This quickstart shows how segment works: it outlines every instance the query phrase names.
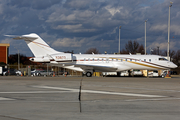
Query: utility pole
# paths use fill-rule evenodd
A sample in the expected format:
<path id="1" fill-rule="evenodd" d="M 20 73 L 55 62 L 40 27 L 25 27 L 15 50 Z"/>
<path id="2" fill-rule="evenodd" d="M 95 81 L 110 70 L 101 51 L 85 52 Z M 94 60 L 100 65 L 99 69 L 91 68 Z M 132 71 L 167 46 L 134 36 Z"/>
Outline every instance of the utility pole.
<path id="1" fill-rule="evenodd" d="M 159 46 L 157 46 L 158 54 L 159 56 Z"/>
<path id="2" fill-rule="evenodd" d="M 121 25 L 119 28 L 119 55 L 120 53 L 120 35 Z"/>
<path id="3" fill-rule="evenodd" d="M 146 23 L 148 20 L 149 19 L 145 20 L 145 56 L 146 54 Z"/>
<path id="4" fill-rule="evenodd" d="M 17 49 L 18 53 L 18 70 L 20 70 L 20 60 L 19 49 L 18 49 L 15 47 L 13 48 Z"/>
<path id="5" fill-rule="evenodd" d="M 172 7 L 172 3 L 174 2 L 170 2 L 169 8 L 169 12 L 168 25 L 168 43 L 167 54 L 167 58 L 170 62 L 169 53 L 169 43 L 170 31 L 170 8 Z"/>
<path id="6" fill-rule="evenodd" d="M 18 70 L 20 70 L 20 64 L 19 53 L 19 49 L 18 51 Z"/>

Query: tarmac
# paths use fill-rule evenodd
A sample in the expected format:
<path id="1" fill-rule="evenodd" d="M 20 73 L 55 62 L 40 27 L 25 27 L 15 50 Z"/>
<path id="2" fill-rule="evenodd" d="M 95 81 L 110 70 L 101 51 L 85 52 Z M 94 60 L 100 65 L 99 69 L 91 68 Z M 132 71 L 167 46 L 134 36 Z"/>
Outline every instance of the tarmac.
<path id="1" fill-rule="evenodd" d="M 180 76 L 172 76 L 172 78 L 156 78 L 134 77 L 85 77 L 71 76 L 63 77 L 65 76 L 57 77 L 32 77 L 10 76 L 0 76 L 0 120 L 121 120 L 150 120 L 154 119 L 161 120 L 179 120 L 180 116 Z"/>

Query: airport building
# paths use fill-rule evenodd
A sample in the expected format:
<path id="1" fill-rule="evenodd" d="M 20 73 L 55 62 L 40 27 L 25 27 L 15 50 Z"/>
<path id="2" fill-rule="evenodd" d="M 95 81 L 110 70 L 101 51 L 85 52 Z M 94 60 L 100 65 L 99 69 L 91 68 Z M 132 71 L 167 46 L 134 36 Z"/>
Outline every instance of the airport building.
<path id="1" fill-rule="evenodd" d="M 4 43 L 0 43 L 0 62 L 4 62 L 4 63 L 8 64 L 9 48 L 10 44 Z"/>

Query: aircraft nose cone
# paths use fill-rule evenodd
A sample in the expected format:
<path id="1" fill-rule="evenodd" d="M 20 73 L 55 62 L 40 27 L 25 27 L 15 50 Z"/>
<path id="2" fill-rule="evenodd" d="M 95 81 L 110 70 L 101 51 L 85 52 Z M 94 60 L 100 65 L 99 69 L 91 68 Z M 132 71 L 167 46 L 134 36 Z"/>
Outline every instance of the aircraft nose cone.
<path id="1" fill-rule="evenodd" d="M 179 66 L 175 65 L 175 69 L 176 68 Z"/>
<path id="2" fill-rule="evenodd" d="M 177 68 L 178 66 L 177 65 L 173 63 L 172 66 L 172 68 Z"/>

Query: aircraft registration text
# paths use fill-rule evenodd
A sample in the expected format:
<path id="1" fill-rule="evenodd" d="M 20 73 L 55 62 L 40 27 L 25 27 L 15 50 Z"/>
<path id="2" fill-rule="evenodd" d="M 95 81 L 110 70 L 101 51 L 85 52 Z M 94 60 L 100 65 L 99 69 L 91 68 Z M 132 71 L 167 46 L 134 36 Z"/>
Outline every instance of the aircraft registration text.
<path id="1" fill-rule="evenodd" d="M 66 59 L 66 56 L 56 56 L 56 59 Z"/>

